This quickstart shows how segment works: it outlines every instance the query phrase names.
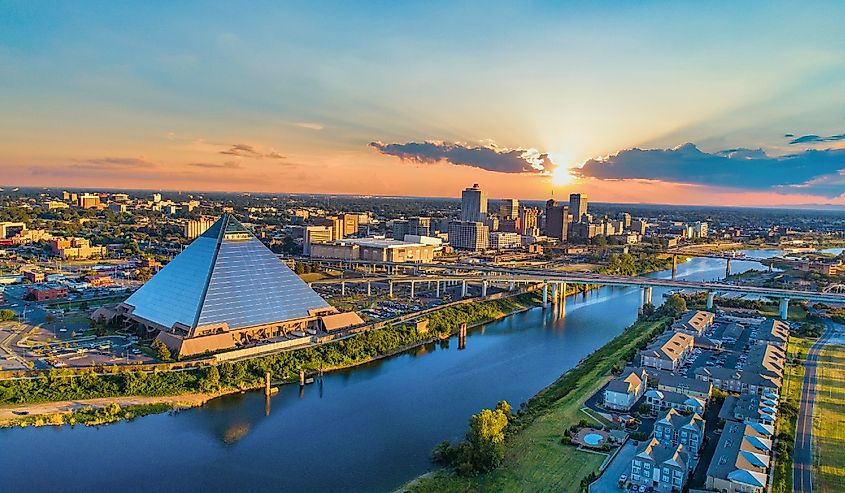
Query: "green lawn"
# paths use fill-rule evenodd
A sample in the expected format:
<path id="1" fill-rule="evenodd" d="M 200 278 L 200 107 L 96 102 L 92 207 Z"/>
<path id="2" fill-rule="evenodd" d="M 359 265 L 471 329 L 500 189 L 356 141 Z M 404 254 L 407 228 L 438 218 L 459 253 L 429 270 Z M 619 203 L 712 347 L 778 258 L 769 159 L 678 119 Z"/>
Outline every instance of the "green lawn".
<path id="1" fill-rule="evenodd" d="M 829 346 L 822 351 L 817 372 L 819 388 L 814 413 L 814 434 L 816 442 L 816 466 L 814 482 L 815 490 L 823 493 L 828 492 L 832 493 L 845 491 L 845 440 L 845 346 Z"/>
<path id="2" fill-rule="evenodd" d="M 611 378 L 610 371 L 615 364 L 621 361 L 640 343 L 650 339 L 663 328 L 667 327 L 671 319 L 665 318 L 655 321 L 638 322 L 622 334 L 587 358 L 581 365 L 567 373 L 530 400 L 528 406 L 535 417 L 521 430 L 509 439 L 505 461 L 500 467 L 489 473 L 473 477 L 461 477 L 445 471 L 437 471 L 406 486 L 405 490 L 413 492 L 475 492 L 486 491 L 579 492 L 581 480 L 600 466 L 606 455 L 581 451 L 572 446 L 562 444 L 561 439 L 568 427 L 586 417 L 580 410 L 587 398 L 597 391 Z"/>
<path id="3" fill-rule="evenodd" d="M 781 390 L 781 411 L 778 426 L 781 445 L 773 469 L 772 493 L 786 493 L 792 491 L 792 455 L 797 417 L 797 413 L 786 412 L 787 408 L 798 410 L 804 374 L 804 362 L 808 350 L 815 341 L 810 339 L 790 337 L 787 350 L 788 360 L 784 376 L 784 384 Z M 797 360 L 798 364 L 792 365 L 793 360 Z"/>

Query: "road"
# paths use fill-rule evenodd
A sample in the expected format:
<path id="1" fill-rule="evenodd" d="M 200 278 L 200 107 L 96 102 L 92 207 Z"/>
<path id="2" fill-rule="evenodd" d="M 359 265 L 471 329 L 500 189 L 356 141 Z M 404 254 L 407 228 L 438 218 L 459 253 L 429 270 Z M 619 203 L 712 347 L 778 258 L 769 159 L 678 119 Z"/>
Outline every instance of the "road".
<path id="1" fill-rule="evenodd" d="M 813 457 L 813 416 L 817 387 L 817 378 L 816 373 L 820 351 L 834 336 L 837 329 L 833 324 L 829 324 L 823 336 L 810 348 L 805 365 L 805 374 L 801 393 L 793 456 L 793 491 L 799 493 L 812 493 Z"/>

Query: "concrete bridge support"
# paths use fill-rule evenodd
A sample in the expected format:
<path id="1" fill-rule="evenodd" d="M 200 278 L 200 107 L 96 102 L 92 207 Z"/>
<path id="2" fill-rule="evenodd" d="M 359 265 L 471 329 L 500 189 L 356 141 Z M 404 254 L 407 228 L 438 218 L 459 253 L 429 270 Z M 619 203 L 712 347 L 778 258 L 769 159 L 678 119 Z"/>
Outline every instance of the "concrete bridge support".
<path id="1" fill-rule="evenodd" d="M 548 282 L 543 283 L 543 287 L 542 302 L 544 306 L 548 304 Z"/>
<path id="2" fill-rule="evenodd" d="M 511 281 L 509 284 L 508 290 L 511 291 L 513 291 L 515 288 L 515 282 Z"/>
<path id="3" fill-rule="evenodd" d="M 442 281 L 438 280 L 436 282 L 436 298 L 440 298 L 440 290 L 441 282 Z"/>
<path id="4" fill-rule="evenodd" d="M 368 281 L 367 284 L 367 295 L 368 297 L 371 296 L 372 290 L 372 283 Z"/>
<path id="5" fill-rule="evenodd" d="M 394 286 L 393 281 L 388 281 L 389 287 L 389 298 L 393 298 L 394 294 L 393 290 Z"/>
<path id="6" fill-rule="evenodd" d="M 730 276 L 731 274 L 731 258 L 727 258 L 726 263 L 726 272 L 725 276 L 726 278 Z"/>
<path id="7" fill-rule="evenodd" d="M 466 298 L 468 293 L 467 285 L 467 281 L 465 279 L 463 282 L 462 280 L 461 292 L 461 296 L 462 298 Z"/>
<path id="8" fill-rule="evenodd" d="M 787 320 L 788 318 L 789 298 L 781 298 L 780 301 L 779 308 L 780 318 L 783 320 Z"/>
<path id="9" fill-rule="evenodd" d="M 677 270 L 677 255 L 673 255 L 672 258 L 673 262 L 672 265 L 671 278 L 674 279 L 676 278 Z"/>
<path id="10" fill-rule="evenodd" d="M 715 291 L 709 291 L 707 292 L 706 303 L 706 308 L 709 310 L 713 309 L 715 295 Z"/>
<path id="11" fill-rule="evenodd" d="M 557 304 L 559 299 L 559 283 L 553 283 L 552 286 L 552 302 L 553 304 Z"/>
<path id="12" fill-rule="evenodd" d="M 412 281 L 410 283 L 410 299 L 414 299 L 415 295 L 415 283 L 416 282 Z"/>
<path id="13" fill-rule="evenodd" d="M 641 315 L 643 312 L 643 307 L 647 304 L 652 304 L 652 287 L 642 287 L 642 302 L 639 311 Z"/>
<path id="14" fill-rule="evenodd" d="M 344 296 L 346 295 L 346 284 L 347 283 L 343 282 L 341 284 L 341 295 Z"/>
<path id="15" fill-rule="evenodd" d="M 485 278 L 485 280 L 482 280 L 481 289 L 481 294 L 482 298 L 487 296 L 488 286 L 488 282 Z"/>

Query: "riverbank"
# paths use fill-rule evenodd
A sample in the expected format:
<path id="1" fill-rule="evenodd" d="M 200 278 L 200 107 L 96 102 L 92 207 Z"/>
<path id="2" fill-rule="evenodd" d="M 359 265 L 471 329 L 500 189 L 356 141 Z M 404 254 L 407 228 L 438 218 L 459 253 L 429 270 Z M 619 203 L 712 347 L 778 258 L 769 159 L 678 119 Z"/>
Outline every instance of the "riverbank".
<path id="1" fill-rule="evenodd" d="M 585 358 L 574 368 L 563 374 L 560 378 L 527 401 L 509 427 L 505 459 L 499 467 L 488 473 L 475 476 L 460 476 L 449 470 L 443 469 L 428 473 L 403 486 L 400 491 L 421 492 L 524 491 L 527 484 L 535 491 L 555 491 L 580 492 L 583 479 L 597 470 L 604 459 L 604 455 L 585 452 L 560 442 L 570 425 L 589 417 L 581 411 L 585 401 L 610 380 L 613 367 L 631 358 L 637 349 L 666 329 L 673 320 L 670 316 L 640 319 L 611 341 Z"/>
<path id="2" fill-rule="evenodd" d="M 202 370 L 146 374 L 128 371 L 117 374 L 100 376 L 89 373 L 78 376 L 58 371 L 44 378 L 0 382 L 0 409 L 0 424 L 66 424 L 66 417 L 90 409 L 97 410 L 113 404 L 121 406 L 146 406 L 145 413 L 150 415 L 157 405 L 160 413 L 176 408 L 201 406 L 213 398 L 232 393 L 263 388 L 263 374 L 270 371 L 275 385 L 297 382 L 300 369 L 308 375 L 343 370 L 400 354 L 426 344 L 449 338 L 456 333 L 462 323 L 474 328 L 538 306 L 541 298 L 535 293 L 525 293 L 513 297 L 447 307 L 430 315 L 429 329 L 423 333 L 410 326 L 389 327 L 325 345 L 233 363 L 228 363 Z M 58 399 L 49 397 L 65 395 L 69 398 Z M 138 416 L 134 411 L 129 416 Z"/>

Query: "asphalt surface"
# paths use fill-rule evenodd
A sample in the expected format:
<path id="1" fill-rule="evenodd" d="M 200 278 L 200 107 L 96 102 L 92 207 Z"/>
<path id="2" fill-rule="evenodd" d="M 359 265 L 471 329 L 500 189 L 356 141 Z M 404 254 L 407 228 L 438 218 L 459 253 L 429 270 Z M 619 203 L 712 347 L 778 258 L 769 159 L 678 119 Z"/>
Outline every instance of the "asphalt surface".
<path id="1" fill-rule="evenodd" d="M 836 329 L 829 324 L 823 336 L 810 348 L 805 365 L 805 374 L 801 393 L 793 456 L 793 491 L 800 493 L 812 493 L 813 485 L 812 477 L 813 473 L 813 417 L 815 401 L 817 390 L 817 377 L 816 372 L 818 364 L 819 355 L 823 347 L 830 341 Z"/>

